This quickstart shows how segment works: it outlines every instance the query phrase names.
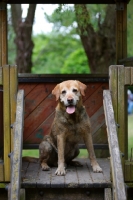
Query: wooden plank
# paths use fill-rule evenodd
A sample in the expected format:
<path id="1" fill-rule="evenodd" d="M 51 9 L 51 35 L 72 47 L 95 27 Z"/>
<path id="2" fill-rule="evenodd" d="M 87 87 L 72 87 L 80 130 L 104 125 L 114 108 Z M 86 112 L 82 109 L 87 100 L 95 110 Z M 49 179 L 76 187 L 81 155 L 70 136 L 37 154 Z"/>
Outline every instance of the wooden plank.
<path id="1" fill-rule="evenodd" d="M 80 187 L 83 188 L 88 188 L 88 186 L 92 185 L 93 182 L 91 177 L 87 166 L 85 158 L 84 160 L 82 159 L 83 160 L 79 159 L 75 159 L 77 160 L 84 166 L 80 167 L 77 167 L 77 173 L 79 184 Z"/>
<path id="2" fill-rule="evenodd" d="M 4 84 L 3 83 L 3 78 L 2 71 L 2 67 L 0 67 L 0 85 Z"/>
<path id="3" fill-rule="evenodd" d="M 125 83 L 123 84 L 127 85 L 130 85 L 131 83 L 131 67 L 127 67 L 123 68 L 125 69 Z"/>
<path id="4" fill-rule="evenodd" d="M 97 90 L 91 95 L 89 99 L 86 100 L 83 104 L 85 105 L 87 113 L 88 113 L 89 117 L 90 117 L 101 107 L 103 103 L 102 101 L 103 89 L 108 89 L 108 87 L 106 83 L 102 83 L 104 84 L 101 84 L 99 88 L 97 88 Z"/>
<path id="5" fill-rule="evenodd" d="M 55 168 L 51 168 L 51 173 L 52 171 L 51 176 L 51 188 L 64 188 L 65 184 L 65 176 L 59 176 L 55 175 L 55 172 L 57 168 L 53 167 Z"/>
<path id="6" fill-rule="evenodd" d="M 25 92 L 25 98 L 29 93 L 30 92 L 39 84 L 36 83 L 19 83 L 18 88 L 19 89 L 23 89 Z"/>
<path id="7" fill-rule="evenodd" d="M 21 172 L 22 182 L 24 181 L 26 174 L 28 168 L 30 163 L 28 162 L 22 162 L 22 168 Z"/>
<path id="8" fill-rule="evenodd" d="M 1 39 L 2 45 L 2 64 L 1 62 L 2 66 L 7 64 L 7 54 L 8 50 L 7 45 L 7 8 L 6 10 L 7 5 L 5 3 L 5 10 L 1 10 L 2 16 L 2 41 Z"/>
<path id="9" fill-rule="evenodd" d="M 40 83 L 42 84 L 39 84 L 30 92 L 29 93 L 26 97 L 25 102 L 25 111 L 26 109 L 25 116 L 25 120 L 27 116 L 31 114 L 31 112 L 32 112 L 38 107 L 41 102 L 45 100 L 45 98 L 50 98 L 47 96 L 51 95 L 52 90 L 54 87 L 54 85 L 53 84 L 47 85 L 49 84 Z"/>
<path id="10" fill-rule="evenodd" d="M 70 188 L 77 188 L 79 186 L 78 175 L 77 177 L 77 172 L 76 168 L 72 166 L 68 166 L 67 168 L 67 172 L 65 176 L 65 187 Z"/>
<path id="11" fill-rule="evenodd" d="M 90 98 L 91 95 L 100 87 L 102 83 L 98 83 L 94 82 L 92 83 L 84 83 L 87 85 L 87 89 L 85 91 L 85 96 L 82 97 L 84 103 L 88 98 Z"/>
<path id="12" fill-rule="evenodd" d="M 16 113 L 16 109 L 17 93 L 18 88 L 17 73 L 17 67 L 15 64 L 14 66 L 10 66 L 10 104 L 11 120 L 11 124 L 12 126 L 15 122 Z M 13 151 L 13 147 L 14 133 L 14 129 L 11 129 L 11 151 Z"/>
<path id="13" fill-rule="evenodd" d="M 123 44 L 122 53 L 123 57 L 121 58 L 126 58 L 127 56 L 127 3 L 124 3 L 124 10 L 122 12 L 122 18 L 123 22 L 122 27 L 122 46 Z"/>
<path id="14" fill-rule="evenodd" d="M 128 157 L 128 148 L 127 143 L 128 139 L 127 128 L 127 91 L 125 89 L 125 71 L 124 66 L 120 66 L 119 64 L 118 69 L 118 123 L 120 126 L 120 128 L 118 130 L 118 138 L 120 150 L 123 154 L 124 152 L 124 157 L 122 157 L 122 161 L 123 171 L 124 169 L 124 162 L 125 158 L 127 161 Z"/>
<path id="15" fill-rule="evenodd" d="M 113 180 L 113 187 L 115 190 L 115 199 L 120 200 L 126 200 L 126 197 L 125 188 L 123 175 L 121 162 L 119 145 L 118 142 L 117 134 L 115 121 L 114 118 L 114 113 L 111 99 L 111 95 L 109 90 L 104 90 L 103 95 L 104 107 L 106 124 L 107 126 L 108 139 L 110 152 L 111 156 L 111 165 Z"/>
<path id="16" fill-rule="evenodd" d="M 37 179 L 37 188 L 50 188 L 51 186 L 51 180 L 50 182 L 52 174 L 52 170 L 51 169 L 48 171 L 42 171 L 41 167 L 40 166 L 39 173 Z"/>
<path id="17" fill-rule="evenodd" d="M 49 117 L 45 119 L 43 123 L 32 132 L 28 138 L 25 137 L 24 143 L 25 141 L 26 143 L 30 142 L 32 144 L 39 144 L 42 140 L 45 134 L 46 136 L 50 131 L 51 125 L 53 121 L 55 113 L 54 111 L 52 114 L 48 116 Z M 28 136 L 27 132 L 25 130 L 24 135 L 26 136 L 26 135 Z"/>
<path id="18" fill-rule="evenodd" d="M 19 199 L 20 191 L 21 173 L 22 154 L 22 148 L 23 136 L 23 132 L 24 114 L 24 92 L 23 90 L 19 90 L 17 96 L 16 116 L 16 119 L 14 129 L 14 142 L 13 155 L 11 157 L 12 161 L 11 170 L 12 174 L 11 172 L 11 200 L 14 200 Z"/>
<path id="19" fill-rule="evenodd" d="M 3 88 L 4 87 L 0 86 L 0 150 L 2 148 L 3 149 L 4 148 L 4 144 L 2 143 L 4 143 L 3 136 Z M 1 155 L 1 156 L 3 160 L 3 155 Z M 3 154 L 2 152 L 1 154 Z"/>
<path id="20" fill-rule="evenodd" d="M 112 200 L 112 195 L 111 188 L 105 188 L 104 191 L 104 200 Z"/>
<path id="21" fill-rule="evenodd" d="M 104 178 L 103 173 L 94 173 L 91 166 L 90 161 L 89 159 L 86 159 L 86 161 L 90 174 L 90 175 L 92 179 L 93 184 L 96 186 L 98 184 L 106 183 L 106 180 Z"/>
<path id="22" fill-rule="evenodd" d="M 131 67 L 131 85 L 133 85 L 133 67 Z"/>
<path id="23" fill-rule="evenodd" d="M 3 182 L 4 180 L 4 165 L 3 161 L 0 160 L 0 181 Z"/>
<path id="24" fill-rule="evenodd" d="M 5 177 L 5 181 L 9 181 L 10 179 L 10 160 L 8 156 L 8 153 L 9 155 L 11 149 L 10 146 L 11 146 L 10 141 L 10 88 L 9 81 L 10 79 L 9 66 L 7 65 L 3 67 L 3 92 L 4 90 L 3 95 L 3 123 L 4 139 L 4 167 Z"/>
<path id="25" fill-rule="evenodd" d="M 110 176 L 110 172 L 111 174 L 110 169 L 110 159 L 109 158 L 106 158 L 102 159 L 97 159 L 99 164 L 101 167 L 103 171 L 103 175 L 104 179 L 106 182 L 107 183 L 111 183 Z"/>
<path id="26" fill-rule="evenodd" d="M 95 134 L 98 129 L 105 123 L 105 119 L 104 115 L 103 106 L 101 106 L 94 115 L 90 118 L 91 124 L 91 130 L 92 134 Z"/>
<path id="27" fill-rule="evenodd" d="M 56 102 L 53 96 L 50 95 L 49 98 L 46 99 L 42 102 L 39 105 L 25 120 L 24 131 L 24 142 L 27 139 L 28 142 L 28 139 L 27 138 L 31 135 L 33 131 L 35 131 L 38 126 L 43 123 L 43 121 L 48 117 L 46 116 L 51 115 L 54 111 L 55 110 Z M 25 134 L 26 131 L 26 136 Z"/>
<path id="28" fill-rule="evenodd" d="M 116 16 L 116 29 L 117 27 L 116 32 L 116 63 L 118 64 L 120 59 L 128 57 L 127 56 L 127 5 L 126 3 L 122 3 L 124 8 L 125 9 L 120 9 L 120 4 L 118 1 L 117 5 L 116 14 L 117 18 Z"/>
<path id="29" fill-rule="evenodd" d="M 117 124 L 118 122 L 118 110 L 117 112 L 118 106 L 118 70 L 117 65 L 111 65 L 109 68 L 109 89 L 111 93 L 113 107 L 114 109 L 114 114 L 116 122 Z"/>
<path id="30" fill-rule="evenodd" d="M 24 188 L 30 188 L 28 187 L 32 188 L 36 188 L 38 177 L 40 166 L 40 164 L 38 163 L 30 163 L 28 167 L 25 175 L 25 179 L 23 180 L 22 184 Z"/>

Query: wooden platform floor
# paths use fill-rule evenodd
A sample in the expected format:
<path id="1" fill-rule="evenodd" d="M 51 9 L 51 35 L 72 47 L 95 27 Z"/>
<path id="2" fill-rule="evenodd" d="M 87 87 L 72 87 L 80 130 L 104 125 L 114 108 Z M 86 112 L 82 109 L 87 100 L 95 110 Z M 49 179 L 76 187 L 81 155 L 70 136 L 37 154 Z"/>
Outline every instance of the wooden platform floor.
<path id="1" fill-rule="evenodd" d="M 67 174 L 64 176 L 59 176 L 55 175 L 56 168 L 54 167 L 49 170 L 51 171 L 42 171 L 40 165 L 37 163 L 33 163 L 23 162 L 22 165 L 22 187 L 25 188 L 76 188 L 104 188 L 111 187 L 110 174 L 110 168 L 109 159 L 97 159 L 99 163 L 103 170 L 103 173 L 93 173 L 90 163 L 89 159 L 75 159 L 79 161 L 83 164 L 83 167 L 78 167 L 68 166 L 67 170 Z"/>

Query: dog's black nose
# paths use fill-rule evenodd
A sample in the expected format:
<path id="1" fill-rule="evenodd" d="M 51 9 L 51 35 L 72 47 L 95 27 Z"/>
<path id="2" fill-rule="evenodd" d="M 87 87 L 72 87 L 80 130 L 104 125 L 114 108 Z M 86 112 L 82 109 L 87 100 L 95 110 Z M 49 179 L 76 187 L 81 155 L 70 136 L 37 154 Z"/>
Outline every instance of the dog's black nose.
<path id="1" fill-rule="evenodd" d="M 69 102 L 67 103 L 72 104 L 73 103 L 73 99 L 71 98 L 70 98 L 66 100 Z"/>

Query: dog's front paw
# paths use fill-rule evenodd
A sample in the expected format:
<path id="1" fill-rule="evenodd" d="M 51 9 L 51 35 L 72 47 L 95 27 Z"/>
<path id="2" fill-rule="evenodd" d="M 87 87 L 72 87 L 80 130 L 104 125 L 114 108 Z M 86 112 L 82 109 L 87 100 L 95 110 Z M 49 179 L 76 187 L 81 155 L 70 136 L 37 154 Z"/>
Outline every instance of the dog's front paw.
<path id="1" fill-rule="evenodd" d="M 55 174 L 59 176 L 64 176 L 66 173 L 65 167 L 61 166 L 59 166 L 56 171 Z"/>
<path id="2" fill-rule="evenodd" d="M 43 171 L 49 171 L 50 169 L 50 168 L 46 163 L 42 163 L 41 166 Z"/>
<path id="3" fill-rule="evenodd" d="M 102 168 L 98 165 L 94 165 L 93 167 L 92 165 L 93 171 L 94 172 L 99 173 L 97 172 L 102 173 Z"/>

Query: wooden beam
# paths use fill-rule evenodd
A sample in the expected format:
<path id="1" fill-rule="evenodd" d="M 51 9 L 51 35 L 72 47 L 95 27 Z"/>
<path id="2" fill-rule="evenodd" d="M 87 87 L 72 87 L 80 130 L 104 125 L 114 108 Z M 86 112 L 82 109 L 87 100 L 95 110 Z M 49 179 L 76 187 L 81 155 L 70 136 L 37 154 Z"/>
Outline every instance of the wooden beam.
<path id="1" fill-rule="evenodd" d="M 116 5 L 116 63 L 118 64 L 120 59 L 126 58 L 127 56 L 127 3 L 121 2 L 117 2 Z"/>
<path id="2" fill-rule="evenodd" d="M 18 88 L 17 75 L 17 67 L 15 64 L 14 66 L 10 66 L 10 105 L 11 121 L 11 125 L 13 126 L 15 121 L 16 113 L 16 109 L 17 93 Z M 13 151 L 13 147 L 14 129 L 11 129 L 11 152 Z"/>
<path id="3" fill-rule="evenodd" d="M 121 162 L 119 145 L 117 136 L 116 125 L 114 117 L 114 112 L 112 104 L 111 95 L 109 90 L 104 90 L 103 93 L 103 101 L 105 114 L 105 118 L 107 129 L 108 139 L 110 152 L 111 158 L 111 164 L 113 183 L 113 188 L 115 200 L 126 200 L 126 197 L 125 188 L 123 175 Z"/>
<path id="4" fill-rule="evenodd" d="M 1 54 L 2 54 L 1 57 L 1 64 L 2 66 L 7 64 L 8 63 L 7 60 L 7 51 L 8 53 L 7 44 L 7 4 L 3 2 L 2 1 L 3 5 L 2 3 L 1 17 L 2 21 L 1 24 L 2 22 L 1 35 L 1 45 L 2 43 Z"/>
<path id="5" fill-rule="evenodd" d="M 11 151 L 10 145 L 11 147 L 10 140 L 10 84 L 9 86 L 10 80 L 9 82 L 10 78 L 10 75 L 9 66 L 7 65 L 3 67 L 3 92 L 4 90 L 3 95 L 3 122 L 4 138 L 3 136 L 4 140 L 4 169 L 5 177 L 5 181 L 9 181 L 10 179 L 10 160 L 8 156 L 8 155 Z"/>
<path id="6" fill-rule="evenodd" d="M 19 90 L 17 95 L 17 99 L 16 116 L 16 120 L 14 128 L 14 149 L 12 157 L 12 161 L 11 170 L 12 171 L 11 176 L 11 187 L 10 200 L 13 200 L 20 199 L 20 195 L 21 177 L 21 173 L 22 155 L 22 148 L 23 136 L 23 132 L 24 114 L 24 90 Z"/>

